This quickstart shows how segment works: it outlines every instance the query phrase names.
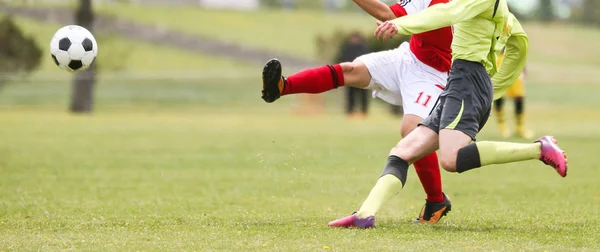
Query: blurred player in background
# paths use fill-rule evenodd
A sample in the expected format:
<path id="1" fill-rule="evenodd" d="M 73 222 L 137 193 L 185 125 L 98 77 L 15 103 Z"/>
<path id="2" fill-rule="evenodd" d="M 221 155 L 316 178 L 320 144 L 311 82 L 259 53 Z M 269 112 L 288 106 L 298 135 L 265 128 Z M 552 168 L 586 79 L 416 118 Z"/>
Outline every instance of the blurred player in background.
<path id="1" fill-rule="evenodd" d="M 524 78 L 526 71 L 524 67 L 523 72 L 503 97 L 494 101 L 494 105 L 496 117 L 498 122 L 498 126 L 503 137 L 511 137 L 511 130 L 507 127 L 503 107 L 506 95 L 514 100 L 515 114 L 515 121 L 516 125 L 515 132 L 517 136 L 522 138 L 529 139 L 533 137 L 533 133 L 525 127 L 524 120 L 524 107 L 525 87 Z M 498 65 L 502 65 L 501 64 L 504 54 L 506 48 L 503 48 L 498 56 Z"/>
<path id="2" fill-rule="evenodd" d="M 369 94 L 368 90 L 349 86 L 345 86 L 346 109 L 346 113 L 349 118 L 366 118 L 368 111 L 369 100 L 368 98 Z M 346 42 L 344 42 L 340 50 L 336 59 L 335 63 L 351 62 L 360 56 L 369 53 L 369 49 L 365 39 L 360 32 L 356 31 L 350 34 Z M 360 105 L 360 112 L 356 112 L 358 105 Z"/>
<path id="3" fill-rule="evenodd" d="M 282 65 L 276 58 L 264 65 L 262 98 L 270 104 L 284 95 L 307 93 L 321 93 L 342 86 L 347 86 L 373 90 L 373 96 L 395 105 L 402 105 L 404 112 L 401 127 L 401 135 L 405 136 L 417 127 L 420 122 L 430 113 L 443 90 L 449 73 L 452 58 L 450 46 L 452 42 L 452 27 L 446 27 L 412 36 L 409 43 L 404 43 L 397 49 L 363 55 L 352 62 L 324 66 L 304 70 L 287 77 L 282 76 Z M 427 195 L 426 203 L 416 220 L 418 222 L 435 223 L 451 209 L 451 203 L 442 191 L 441 177 L 437 154 L 434 150 L 414 162 L 415 169 Z M 389 20 L 419 12 L 431 6 L 449 2 L 449 0 L 404 0 L 389 6 L 377 0 L 353 0 L 357 5 L 378 20 Z M 339 223 L 331 222 L 329 226 L 339 226 Z"/>

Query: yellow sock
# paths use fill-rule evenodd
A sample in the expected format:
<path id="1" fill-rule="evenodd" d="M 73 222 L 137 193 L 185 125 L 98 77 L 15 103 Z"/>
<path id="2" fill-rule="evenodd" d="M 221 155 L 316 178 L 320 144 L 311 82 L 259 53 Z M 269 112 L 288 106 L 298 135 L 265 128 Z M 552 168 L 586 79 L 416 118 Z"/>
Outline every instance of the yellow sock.
<path id="1" fill-rule="evenodd" d="M 529 130 L 525 127 L 524 118 L 524 114 L 518 114 L 515 119 L 516 123 L 516 131 L 518 136 L 528 139 L 533 137 L 533 132 Z"/>
<path id="2" fill-rule="evenodd" d="M 510 135 L 510 131 L 506 125 L 505 120 L 505 116 L 503 111 L 501 110 L 499 111 L 495 111 L 496 117 L 498 122 L 498 126 L 501 134 L 503 137 L 509 137 Z"/>
<path id="3" fill-rule="evenodd" d="M 495 112 L 498 123 L 499 124 L 504 124 L 505 122 L 505 118 L 503 110 L 499 110 L 495 111 Z"/>
<path id="4" fill-rule="evenodd" d="M 506 163 L 529 160 L 538 159 L 541 152 L 541 144 L 539 143 L 526 144 L 505 142 L 499 142 L 484 141 L 476 143 L 479 154 L 481 166 Z"/>
<path id="5" fill-rule="evenodd" d="M 515 116 L 516 126 L 517 131 L 519 131 L 523 132 L 525 130 L 524 127 L 524 115 L 522 114 L 518 114 Z"/>
<path id="6" fill-rule="evenodd" d="M 403 186 L 402 182 L 395 176 L 391 174 L 387 174 L 379 178 L 379 179 L 367 198 L 363 203 L 360 209 L 357 213 L 358 218 L 365 218 L 369 216 L 374 216 L 381 208 L 384 204 L 400 192 Z"/>

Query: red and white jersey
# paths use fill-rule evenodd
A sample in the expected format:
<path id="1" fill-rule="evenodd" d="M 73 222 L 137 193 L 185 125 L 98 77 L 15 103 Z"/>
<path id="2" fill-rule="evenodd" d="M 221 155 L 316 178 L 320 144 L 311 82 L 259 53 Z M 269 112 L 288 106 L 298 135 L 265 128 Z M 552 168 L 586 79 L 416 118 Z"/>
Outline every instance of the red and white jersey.
<path id="1" fill-rule="evenodd" d="M 446 72 L 450 70 L 452 61 L 451 46 L 453 34 L 452 27 L 445 27 L 439 29 L 419 34 L 412 35 L 410 42 L 410 48 L 412 52 L 419 60 L 427 65 L 432 67 L 437 70 L 442 72 Z M 389 6 L 396 16 L 399 17 L 416 13 L 436 4 L 450 2 L 450 0 L 400 0 L 399 2 Z"/>

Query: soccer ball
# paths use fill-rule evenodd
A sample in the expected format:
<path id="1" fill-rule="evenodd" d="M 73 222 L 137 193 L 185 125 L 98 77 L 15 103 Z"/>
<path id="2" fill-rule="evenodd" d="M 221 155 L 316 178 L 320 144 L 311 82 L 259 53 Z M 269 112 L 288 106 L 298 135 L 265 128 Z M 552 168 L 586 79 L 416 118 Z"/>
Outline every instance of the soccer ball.
<path id="1" fill-rule="evenodd" d="M 54 35 L 50 43 L 50 49 L 52 57 L 56 65 L 62 69 L 71 72 L 77 72 L 86 70 L 92 65 L 96 58 L 98 50 L 97 42 L 92 34 L 88 30 L 83 27 L 75 25 L 69 25 L 58 30 Z"/>

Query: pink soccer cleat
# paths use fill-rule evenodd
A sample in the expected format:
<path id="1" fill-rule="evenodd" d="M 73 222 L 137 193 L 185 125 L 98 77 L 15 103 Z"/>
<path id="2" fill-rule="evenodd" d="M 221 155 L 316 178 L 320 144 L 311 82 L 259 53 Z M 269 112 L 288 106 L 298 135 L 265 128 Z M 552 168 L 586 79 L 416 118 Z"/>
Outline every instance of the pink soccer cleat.
<path id="1" fill-rule="evenodd" d="M 561 177 L 566 177 L 567 173 L 568 165 L 566 155 L 564 151 L 557 145 L 557 140 L 553 137 L 549 136 L 545 136 L 540 138 L 535 141 L 541 143 L 541 149 L 540 160 L 547 165 L 552 166 Z"/>
<path id="2" fill-rule="evenodd" d="M 359 219 L 356 214 L 357 213 L 353 213 L 352 215 L 339 219 L 332 221 L 328 223 L 328 226 L 333 227 L 342 227 L 347 228 L 356 227 L 366 229 L 366 228 L 370 228 L 375 226 L 375 220 L 374 216 L 367 216 L 369 217 L 363 219 Z"/>

